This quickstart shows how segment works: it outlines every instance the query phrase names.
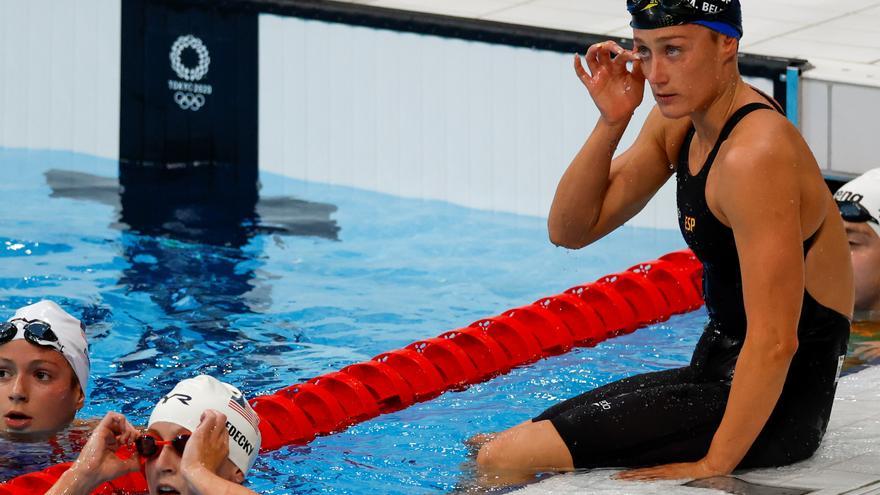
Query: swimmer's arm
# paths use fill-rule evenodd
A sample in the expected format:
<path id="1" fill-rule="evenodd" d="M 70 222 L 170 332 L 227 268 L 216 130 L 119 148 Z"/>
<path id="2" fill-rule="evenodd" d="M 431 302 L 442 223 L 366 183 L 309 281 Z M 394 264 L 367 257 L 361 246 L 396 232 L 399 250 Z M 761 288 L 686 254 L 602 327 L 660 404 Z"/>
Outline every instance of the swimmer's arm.
<path id="1" fill-rule="evenodd" d="M 603 237 L 637 214 L 671 175 L 667 138 L 667 129 L 673 121 L 664 118 L 655 107 L 650 114 L 634 144 L 618 157 L 612 159 L 630 119 L 620 123 L 609 123 L 600 118 L 591 134 L 561 178 L 548 216 L 548 229 L 551 243 L 573 249 L 579 249 Z M 683 134 L 680 121 L 673 126 L 678 134 Z"/>
<path id="2" fill-rule="evenodd" d="M 46 495 L 87 495 L 93 492 L 102 483 L 90 477 L 77 476 L 69 469 L 63 473 L 56 483 L 46 492 Z"/>
<path id="3" fill-rule="evenodd" d="M 730 473 L 740 463 L 764 427 L 779 399 L 793 357 L 798 347 L 797 330 L 805 287 L 803 241 L 800 216 L 801 204 L 797 173 L 799 158 L 794 150 L 758 138 L 727 156 L 732 165 L 723 169 L 717 177 L 719 205 L 734 231 L 737 249 L 742 269 L 743 294 L 748 324 L 744 345 L 738 359 L 726 410 L 706 457 L 706 463 L 724 473 Z M 776 143 L 787 141 L 779 138 Z"/>
<path id="4" fill-rule="evenodd" d="M 131 444 L 139 432 L 119 413 L 109 412 L 101 421 L 91 435 L 76 461 L 58 480 L 46 494 L 51 495 L 87 495 L 103 483 L 139 469 L 139 464 L 135 456 L 124 459 L 117 457 L 116 452 L 121 446 Z"/>

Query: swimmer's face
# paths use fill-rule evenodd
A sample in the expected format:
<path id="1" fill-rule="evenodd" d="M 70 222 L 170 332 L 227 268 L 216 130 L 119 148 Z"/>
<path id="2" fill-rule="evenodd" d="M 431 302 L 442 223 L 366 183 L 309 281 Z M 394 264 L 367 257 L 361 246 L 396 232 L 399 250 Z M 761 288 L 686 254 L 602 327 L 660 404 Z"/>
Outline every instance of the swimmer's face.
<path id="1" fill-rule="evenodd" d="M 720 35 L 702 26 L 691 24 L 650 30 L 634 29 L 634 51 L 641 59 L 641 67 L 651 88 L 660 111 L 666 118 L 680 118 L 708 107 L 724 90 L 725 66 L 732 62 L 735 69 L 737 43 L 735 39 Z"/>
<path id="2" fill-rule="evenodd" d="M 875 311 L 880 310 L 880 236 L 866 223 L 845 222 L 844 223 L 851 252 L 854 277 L 855 293 L 855 311 Z"/>
<path id="3" fill-rule="evenodd" d="M 145 472 L 150 495 L 168 494 L 179 495 L 187 495 L 191 494 L 187 483 L 180 471 L 181 457 L 173 447 L 169 445 L 162 448 L 158 456 L 146 461 Z M 170 440 L 182 434 L 191 434 L 190 430 L 170 422 L 157 422 L 150 427 L 149 431 L 164 440 Z M 240 484 L 244 480 L 241 471 L 227 458 L 221 466 L 217 475 L 224 479 Z"/>
<path id="4" fill-rule="evenodd" d="M 83 406 L 84 396 L 72 369 L 64 357 L 56 350 L 35 345 L 20 339 L 0 345 L 0 432 L 10 439 L 24 441 L 44 441 L 69 425 L 78 410 Z"/>

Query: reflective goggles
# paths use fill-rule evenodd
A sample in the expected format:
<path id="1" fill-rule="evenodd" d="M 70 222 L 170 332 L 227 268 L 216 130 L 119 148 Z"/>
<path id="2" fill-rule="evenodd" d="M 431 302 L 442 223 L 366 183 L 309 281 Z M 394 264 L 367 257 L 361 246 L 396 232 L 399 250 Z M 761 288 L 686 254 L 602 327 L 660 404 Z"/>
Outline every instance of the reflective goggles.
<path id="1" fill-rule="evenodd" d="M 732 4 L 731 0 L 627 0 L 627 8 L 630 14 L 634 15 L 652 8 L 659 6 L 668 14 L 691 17 L 696 16 L 703 18 L 709 16 L 721 14 Z"/>
<path id="2" fill-rule="evenodd" d="M 25 340 L 30 343 L 35 345 L 52 348 L 62 353 L 64 348 L 59 341 L 57 336 L 52 330 L 50 324 L 39 320 L 26 320 L 22 318 L 18 318 L 10 321 L 0 323 L 0 344 L 4 344 L 10 342 L 17 336 L 20 329 L 23 330 Z"/>
<path id="3" fill-rule="evenodd" d="M 876 224 L 880 224 L 880 221 L 869 212 L 863 205 L 858 202 L 852 201 L 837 201 L 837 205 L 844 220 L 849 222 L 856 223 L 872 222 Z"/>
<path id="4" fill-rule="evenodd" d="M 163 440 L 156 435 L 151 433 L 146 433 L 134 440 L 136 451 L 142 459 L 147 460 L 152 459 L 158 456 L 163 448 L 168 445 L 172 446 L 178 455 L 182 456 L 186 445 L 191 435 L 189 434 L 181 434 L 170 440 Z"/>

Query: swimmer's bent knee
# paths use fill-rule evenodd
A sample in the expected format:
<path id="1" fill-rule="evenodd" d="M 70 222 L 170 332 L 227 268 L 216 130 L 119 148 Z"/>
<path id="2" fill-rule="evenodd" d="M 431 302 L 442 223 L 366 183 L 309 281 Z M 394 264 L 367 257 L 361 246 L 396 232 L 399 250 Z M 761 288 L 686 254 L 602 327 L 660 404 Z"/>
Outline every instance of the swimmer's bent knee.
<path id="1" fill-rule="evenodd" d="M 491 439 L 483 444 L 478 451 L 476 459 L 477 466 L 484 471 L 494 471 L 514 468 L 518 467 L 515 462 L 512 462 L 511 455 L 512 451 L 521 447 L 511 440 L 507 434 L 503 433 Z"/>
<path id="2" fill-rule="evenodd" d="M 565 470 L 573 468 L 571 454 L 552 424 L 548 421 L 541 421 L 511 429 L 501 433 L 480 448 L 476 460 L 477 464 L 480 469 L 488 471 L 526 469 L 552 469 Z"/>

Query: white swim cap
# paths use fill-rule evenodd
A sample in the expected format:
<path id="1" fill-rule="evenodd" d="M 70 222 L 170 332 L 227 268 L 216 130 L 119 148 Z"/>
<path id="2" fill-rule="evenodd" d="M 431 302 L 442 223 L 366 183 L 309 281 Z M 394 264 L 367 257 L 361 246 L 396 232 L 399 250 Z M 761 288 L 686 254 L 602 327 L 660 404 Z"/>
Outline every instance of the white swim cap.
<path id="1" fill-rule="evenodd" d="M 867 222 L 880 236 L 880 168 L 875 168 L 845 184 L 835 193 L 834 197 L 845 220 L 852 222 Z M 858 217 L 859 205 L 872 219 Z"/>
<path id="2" fill-rule="evenodd" d="M 261 437 L 258 425 L 260 419 L 237 388 L 206 375 L 200 375 L 196 377 L 180 381 L 173 390 L 164 396 L 155 407 L 149 419 L 148 428 L 161 421 L 176 424 L 194 432 L 201 421 L 201 415 L 205 410 L 212 409 L 223 413 L 227 418 L 227 431 L 229 435 L 229 460 L 245 474 L 253 466 L 261 445 Z"/>
<path id="3" fill-rule="evenodd" d="M 84 327 L 81 321 L 66 312 L 58 305 L 52 301 L 43 300 L 34 304 L 18 309 L 12 318 L 7 321 L 21 325 L 21 320 L 28 322 L 39 320 L 49 325 L 52 332 L 57 338 L 60 345 L 59 351 L 65 358 L 74 372 L 84 395 L 87 391 L 90 369 L 88 345 Z M 25 339 L 25 332 L 19 330 L 13 340 Z"/>

